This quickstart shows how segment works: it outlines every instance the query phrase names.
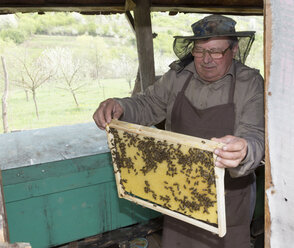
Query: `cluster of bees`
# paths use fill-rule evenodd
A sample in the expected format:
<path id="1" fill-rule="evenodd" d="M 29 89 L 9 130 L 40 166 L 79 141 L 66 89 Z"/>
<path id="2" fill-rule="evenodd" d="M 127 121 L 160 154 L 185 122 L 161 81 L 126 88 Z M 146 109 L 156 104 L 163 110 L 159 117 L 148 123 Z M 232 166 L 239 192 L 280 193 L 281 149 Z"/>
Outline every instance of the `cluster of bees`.
<path id="1" fill-rule="evenodd" d="M 211 206 L 215 212 L 215 205 L 216 201 L 215 184 L 213 156 L 212 152 L 190 147 L 184 147 L 184 145 L 170 143 L 165 140 L 158 140 L 154 138 L 122 131 L 119 132 L 113 128 L 108 129 L 113 136 L 111 143 L 111 153 L 119 172 L 123 170 L 132 175 L 139 176 L 144 182 L 144 193 L 149 196 L 148 200 L 167 208 L 184 214 L 193 217 L 193 213 L 199 211 L 203 213 L 209 214 Z M 152 181 L 148 175 L 155 175 L 161 166 L 166 166 L 165 173 L 165 177 L 158 181 Z M 153 184 L 162 184 L 163 190 L 159 192 L 154 189 Z M 121 179 L 120 183 L 125 191 L 128 181 L 126 179 Z M 138 166 L 138 160 L 140 160 L 140 166 Z M 133 153 L 128 152 L 131 148 Z M 181 182 L 176 181 L 181 178 Z M 129 189 L 128 193 L 132 193 Z"/>

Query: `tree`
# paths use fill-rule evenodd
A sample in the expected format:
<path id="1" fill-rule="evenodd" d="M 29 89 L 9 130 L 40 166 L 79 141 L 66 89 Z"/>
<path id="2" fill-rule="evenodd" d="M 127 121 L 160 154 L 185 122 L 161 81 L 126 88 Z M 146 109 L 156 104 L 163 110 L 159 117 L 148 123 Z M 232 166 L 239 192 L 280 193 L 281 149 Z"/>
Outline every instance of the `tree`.
<path id="1" fill-rule="evenodd" d="M 76 106 L 79 107 L 79 104 L 77 99 L 76 92 L 84 86 L 85 86 L 84 80 L 81 79 L 85 77 L 86 73 L 83 68 L 86 68 L 86 61 L 83 61 L 75 57 L 74 56 L 72 49 L 68 48 L 56 47 L 57 48 L 46 49 L 44 52 L 50 64 L 51 70 L 55 71 L 55 78 L 59 84 L 58 88 L 65 90 L 71 93 L 75 102 Z"/>
<path id="2" fill-rule="evenodd" d="M 97 82 L 99 87 L 102 89 L 103 99 L 105 99 L 105 93 L 104 86 L 101 82 L 101 79 L 105 78 L 107 73 L 108 61 L 111 56 L 110 57 L 109 49 L 103 38 L 99 37 L 95 37 L 89 36 L 84 35 L 77 38 L 77 42 L 83 47 L 86 47 L 85 51 L 82 55 L 84 58 L 90 62 L 88 68 L 90 72 L 90 77 Z"/>
<path id="3" fill-rule="evenodd" d="M 138 65 L 136 50 L 130 48 L 124 47 L 124 49 L 118 51 L 117 59 L 116 59 L 112 62 L 114 66 L 113 71 L 113 75 L 120 78 L 125 78 L 129 85 L 130 91 L 132 88 L 132 80 L 136 77 Z"/>
<path id="4" fill-rule="evenodd" d="M 131 57 L 129 54 L 122 54 L 119 60 L 119 61 L 121 65 L 121 76 L 125 78 L 127 81 L 129 85 L 130 90 L 132 89 L 132 85 L 131 84 L 135 77 L 137 72 L 138 63 L 136 59 Z"/>
<path id="5" fill-rule="evenodd" d="M 19 87 L 32 93 L 37 118 L 39 119 L 39 114 L 37 100 L 36 96 L 38 88 L 49 80 L 54 74 L 54 68 L 51 67 L 47 57 L 43 52 L 39 57 L 35 58 L 28 57 L 26 53 L 22 56 L 16 59 L 17 64 L 16 64 L 18 72 L 15 79 L 13 80 L 15 85 Z"/>
<path id="6" fill-rule="evenodd" d="M 8 131 L 7 108 L 8 90 L 9 83 L 8 78 L 8 72 L 7 72 L 5 60 L 3 56 L 1 56 L 2 66 L 3 66 L 4 80 L 4 90 L 2 100 L 2 111 L 3 127 L 4 133 L 7 133 Z"/>

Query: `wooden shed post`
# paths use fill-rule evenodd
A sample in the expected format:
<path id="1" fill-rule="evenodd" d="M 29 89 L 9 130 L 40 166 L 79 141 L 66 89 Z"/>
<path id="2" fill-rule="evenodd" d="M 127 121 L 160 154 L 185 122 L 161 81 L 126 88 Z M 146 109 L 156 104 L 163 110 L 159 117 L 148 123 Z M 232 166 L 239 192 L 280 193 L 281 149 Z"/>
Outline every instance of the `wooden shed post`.
<path id="1" fill-rule="evenodd" d="M 151 25 L 150 8 L 150 4 L 151 6 L 150 0 L 137 0 L 136 5 L 134 9 L 134 17 L 136 36 L 138 56 L 139 61 L 140 75 L 141 87 L 141 91 L 144 91 L 148 86 L 153 84 L 155 80 L 154 58 L 153 43 L 152 29 Z"/>
<path id="2" fill-rule="evenodd" d="M 269 1 L 265 1 L 264 4 L 264 56 L 265 78 L 265 101 L 267 104 L 267 96 L 269 84 L 270 68 L 271 55 L 272 43 L 272 37 L 271 30 L 272 22 L 271 7 Z M 272 186 L 271 169 L 269 152 L 268 137 L 268 109 L 266 103 L 265 108 L 265 116 L 266 126 L 265 124 L 266 132 L 266 144 L 265 159 L 266 163 L 265 170 L 265 190 L 269 190 Z M 264 248 L 270 248 L 271 226 L 271 220 L 268 202 L 268 198 L 265 193 L 265 229 Z"/>
<path id="3" fill-rule="evenodd" d="M 293 85 L 294 81 L 294 41 L 293 37 L 294 33 L 294 26 L 293 22 L 294 14 L 294 2 L 289 0 L 265 0 L 265 70 L 266 120 L 266 172 L 265 176 L 266 190 L 266 204 L 265 215 L 266 219 L 265 234 L 265 248 L 271 248 L 281 247 L 286 248 L 292 248 L 294 240 L 294 216 L 293 212 L 294 202 L 294 171 L 293 162 L 294 134 L 293 130 L 294 120 L 294 89 Z"/>

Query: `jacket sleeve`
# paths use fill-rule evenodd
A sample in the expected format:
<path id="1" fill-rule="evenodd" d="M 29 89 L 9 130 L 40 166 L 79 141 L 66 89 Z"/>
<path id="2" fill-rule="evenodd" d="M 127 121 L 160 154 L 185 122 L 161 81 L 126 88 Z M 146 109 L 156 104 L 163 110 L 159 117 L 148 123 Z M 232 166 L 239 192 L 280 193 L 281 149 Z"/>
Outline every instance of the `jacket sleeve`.
<path id="1" fill-rule="evenodd" d="M 166 113 L 167 105 L 172 85 L 172 79 L 174 72 L 171 70 L 166 73 L 158 80 L 152 85 L 147 88 L 143 94 L 138 94 L 132 97 L 128 97 L 120 99 L 116 99 L 120 104 L 124 110 L 124 113 L 120 120 L 148 126 L 156 124 L 160 122 L 166 118 Z"/>
<path id="2" fill-rule="evenodd" d="M 247 90 L 245 93 L 246 95 L 245 102 L 240 112 L 239 121 L 237 127 L 235 127 L 235 136 L 241 137 L 247 140 L 248 146 L 247 154 L 245 158 L 238 167 L 229 169 L 231 177 L 238 177 L 247 175 L 251 173 L 259 166 L 261 161 L 264 157 L 265 142 L 264 139 L 265 132 L 264 127 L 264 85 L 262 77 L 258 73 L 248 84 Z"/>

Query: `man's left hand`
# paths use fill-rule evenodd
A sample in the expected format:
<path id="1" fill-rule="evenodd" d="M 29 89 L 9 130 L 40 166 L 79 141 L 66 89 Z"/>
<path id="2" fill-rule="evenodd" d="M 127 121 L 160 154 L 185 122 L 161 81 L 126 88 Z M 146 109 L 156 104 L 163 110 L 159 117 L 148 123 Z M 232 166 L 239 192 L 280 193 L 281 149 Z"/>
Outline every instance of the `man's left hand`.
<path id="1" fill-rule="evenodd" d="M 229 135 L 219 138 L 212 138 L 212 141 L 221 142 L 225 144 L 221 149 L 215 149 L 214 152 L 217 156 L 215 164 L 217 167 L 224 168 L 230 168 L 237 167 L 240 163 L 245 157 L 247 153 L 247 142 L 245 139 L 234 136 Z"/>

